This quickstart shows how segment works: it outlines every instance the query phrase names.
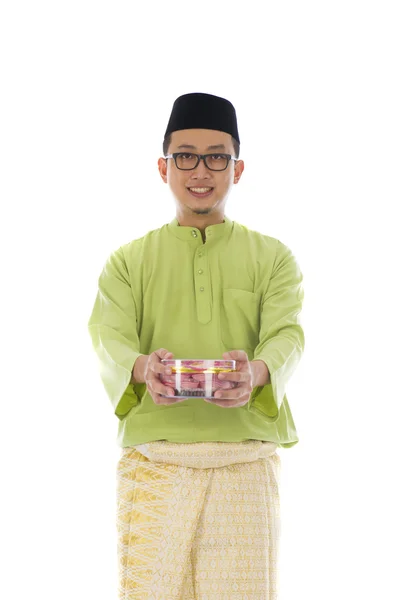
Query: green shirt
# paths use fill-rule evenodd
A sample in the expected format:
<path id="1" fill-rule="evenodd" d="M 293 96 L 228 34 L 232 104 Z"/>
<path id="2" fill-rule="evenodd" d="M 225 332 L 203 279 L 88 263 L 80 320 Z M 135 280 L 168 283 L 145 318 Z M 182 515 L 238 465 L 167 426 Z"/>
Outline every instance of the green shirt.
<path id="1" fill-rule="evenodd" d="M 101 380 L 118 419 L 118 443 L 122 448 L 157 440 L 186 443 L 207 441 L 234 442 L 255 439 L 277 442 L 281 447 L 291 447 L 299 441 L 286 394 L 286 387 L 302 356 L 305 340 L 299 317 L 304 295 L 301 271 L 291 250 L 277 239 L 249 229 L 225 216 L 223 223 L 206 227 L 204 243 L 200 230 L 189 226 L 180 226 L 176 218 L 172 222 L 122 246 L 110 254 L 99 277 L 97 295 L 87 327 L 99 362 Z M 269 370 L 272 383 L 254 388 L 248 403 L 241 407 L 226 409 L 195 397 L 173 405 L 158 405 L 154 403 L 144 384 L 131 384 L 131 374 L 137 357 L 164 347 L 177 358 L 223 359 L 223 353 L 232 350 L 245 350 L 250 360 L 263 359 Z"/>

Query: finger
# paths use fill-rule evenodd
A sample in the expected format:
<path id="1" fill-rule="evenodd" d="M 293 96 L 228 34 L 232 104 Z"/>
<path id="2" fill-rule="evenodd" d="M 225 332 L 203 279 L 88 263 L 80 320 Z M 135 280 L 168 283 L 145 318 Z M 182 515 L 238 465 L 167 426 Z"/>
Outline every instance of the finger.
<path id="1" fill-rule="evenodd" d="M 237 382 L 227 381 L 219 381 L 216 385 L 215 389 L 223 389 L 227 390 L 228 389 L 232 389 L 238 385 L 238 383 Z"/>
<path id="2" fill-rule="evenodd" d="M 175 392 L 173 388 L 163 384 L 158 378 L 147 379 L 147 386 L 149 390 L 150 394 L 160 395 L 165 396 L 175 396 Z"/>
<path id="3" fill-rule="evenodd" d="M 240 400 L 243 396 L 250 395 L 252 390 L 249 386 L 248 388 L 244 385 L 242 385 L 237 387 L 230 390 L 217 390 L 214 395 L 215 399 L 230 400 Z"/>
<path id="4" fill-rule="evenodd" d="M 152 396 L 154 403 L 158 405 L 165 405 L 174 404 L 181 401 L 181 399 L 179 398 L 174 398 L 164 397 L 158 394 L 153 393 Z"/>
<path id="5" fill-rule="evenodd" d="M 233 350 L 222 354 L 224 359 L 230 359 L 238 361 L 248 361 L 248 357 L 247 353 L 243 350 Z"/>
<path id="6" fill-rule="evenodd" d="M 158 394 L 153 394 L 152 397 L 155 404 L 160 405 L 168 405 L 173 404 L 184 401 L 184 398 L 177 398 L 179 397 L 173 398 L 165 398 L 162 396 Z"/>
<path id="7" fill-rule="evenodd" d="M 160 362 L 155 362 L 151 364 L 149 368 L 155 373 L 157 374 L 161 374 L 165 375 L 166 374 L 171 375 L 172 373 L 172 368 L 169 366 Z"/>
<path id="8" fill-rule="evenodd" d="M 161 359 L 166 358 L 170 358 L 174 355 L 166 349 L 165 348 L 161 348 L 156 351 L 154 351 L 154 354 L 158 356 Z"/>
<path id="9" fill-rule="evenodd" d="M 227 381 L 242 382 L 246 382 L 250 380 L 251 376 L 252 375 L 248 372 L 243 372 L 240 371 L 236 372 L 231 372 L 219 373 L 218 377 L 219 381 Z"/>
<path id="10" fill-rule="evenodd" d="M 160 385 L 155 386 L 154 392 L 159 395 L 164 396 L 168 396 L 175 397 L 175 390 L 172 388 L 168 386 L 163 384 L 158 384 Z"/>

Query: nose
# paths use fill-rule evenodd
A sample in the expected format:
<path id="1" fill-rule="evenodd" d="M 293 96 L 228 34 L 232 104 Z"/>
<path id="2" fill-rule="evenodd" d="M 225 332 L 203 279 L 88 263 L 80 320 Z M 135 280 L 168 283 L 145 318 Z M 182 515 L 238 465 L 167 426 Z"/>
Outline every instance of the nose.
<path id="1" fill-rule="evenodd" d="M 200 178 L 204 176 L 206 177 L 204 178 L 211 178 L 210 171 L 206 166 L 202 158 L 196 168 L 192 171 L 192 177 L 195 178 L 199 177 Z"/>

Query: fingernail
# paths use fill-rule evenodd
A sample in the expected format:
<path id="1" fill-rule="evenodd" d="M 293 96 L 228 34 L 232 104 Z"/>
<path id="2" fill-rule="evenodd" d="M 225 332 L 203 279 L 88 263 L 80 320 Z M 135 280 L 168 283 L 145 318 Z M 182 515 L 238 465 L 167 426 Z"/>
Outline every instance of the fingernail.
<path id="1" fill-rule="evenodd" d="M 174 396 L 174 390 L 169 388 L 168 391 L 168 395 L 173 396 Z"/>
<path id="2" fill-rule="evenodd" d="M 171 373 L 172 375 L 172 370 L 171 368 L 167 368 L 166 370 L 166 374 L 170 375 Z"/>

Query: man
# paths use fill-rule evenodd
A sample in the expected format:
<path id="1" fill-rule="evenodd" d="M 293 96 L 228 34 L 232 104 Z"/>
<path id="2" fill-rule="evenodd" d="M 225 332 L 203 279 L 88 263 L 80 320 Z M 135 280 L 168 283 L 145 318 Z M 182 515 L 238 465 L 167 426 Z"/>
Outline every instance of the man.
<path id="1" fill-rule="evenodd" d="M 244 164 L 239 158 L 240 143 L 235 110 L 229 100 L 208 94 L 185 94 L 175 101 L 163 141 L 164 156 L 158 160 L 159 173 L 172 192 L 176 202 L 176 216 L 170 223 L 120 247 L 110 255 L 99 278 L 99 288 L 89 323 L 89 331 L 99 362 L 102 381 L 118 418 L 118 442 L 123 451 L 117 466 L 117 515 L 120 599 L 183 600 L 234 598 L 275 600 L 277 592 L 277 568 L 279 533 L 279 487 L 280 459 L 276 448 L 293 446 L 298 440 L 285 389 L 302 356 L 305 340 L 299 317 L 304 296 L 301 271 L 290 249 L 278 240 L 231 221 L 225 214 L 226 199 L 243 174 Z M 223 358 L 236 360 L 236 372 L 224 374 L 225 387 L 212 398 L 179 399 L 168 385 L 161 383 L 158 375 L 167 373 L 163 358 Z"/>

